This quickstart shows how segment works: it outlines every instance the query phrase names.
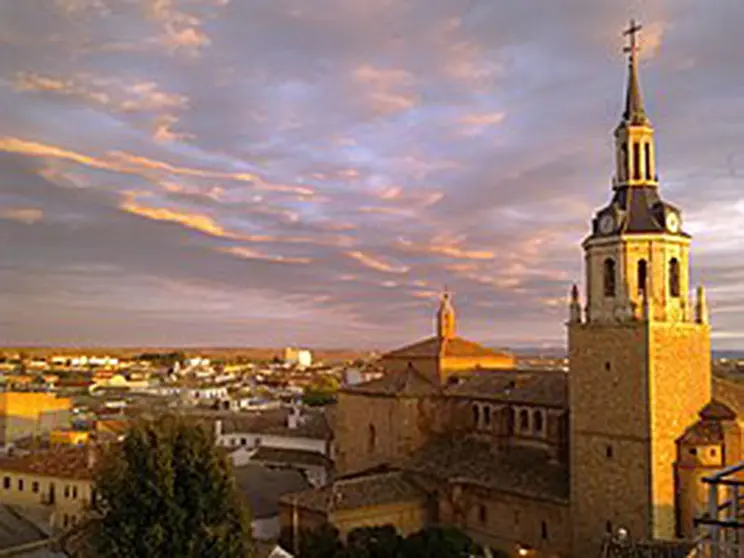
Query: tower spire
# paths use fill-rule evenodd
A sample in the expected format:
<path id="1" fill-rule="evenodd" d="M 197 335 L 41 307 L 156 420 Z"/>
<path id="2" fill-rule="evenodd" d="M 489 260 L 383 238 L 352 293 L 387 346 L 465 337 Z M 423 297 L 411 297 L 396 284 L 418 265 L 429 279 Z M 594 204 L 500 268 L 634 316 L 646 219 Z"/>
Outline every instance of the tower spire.
<path id="1" fill-rule="evenodd" d="M 450 339 L 455 337 L 455 328 L 456 326 L 455 313 L 451 303 L 451 295 L 449 290 L 446 285 L 441 296 L 440 305 L 437 314 L 437 336 L 443 340 Z"/>
<path id="2" fill-rule="evenodd" d="M 625 111 L 623 115 L 624 122 L 633 125 L 643 125 L 649 123 L 643 105 L 641 92 L 638 75 L 638 56 L 639 46 L 637 42 L 637 34 L 643 27 L 631 18 L 629 28 L 623 32 L 623 36 L 629 36 L 629 44 L 624 47 L 623 51 L 629 55 L 629 68 Z"/>

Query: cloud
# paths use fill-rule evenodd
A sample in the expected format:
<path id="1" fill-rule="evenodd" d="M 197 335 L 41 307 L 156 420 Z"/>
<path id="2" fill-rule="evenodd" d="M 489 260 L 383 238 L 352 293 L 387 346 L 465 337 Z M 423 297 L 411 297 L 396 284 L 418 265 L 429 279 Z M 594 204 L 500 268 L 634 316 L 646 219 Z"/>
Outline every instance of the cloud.
<path id="1" fill-rule="evenodd" d="M 246 2 L 215 0 L 57 0 L 49 3 L 15 2 L 12 18 L 0 18 L 0 38 L 5 54 L 0 61 L 0 170 L 0 239 L 0 265 L 3 282 L 1 326 L 14 334 L 14 341 L 190 342 L 278 344 L 394 346 L 429 334 L 437 286 L 447 284 L 455 291 L 463 335 L 485 342 L 564 344 L 565 292 L 584 275 L 580 242 L 588 232 L 592 214 L 611 197 L 612 133 L 622 110 L 626 67 L 622 33 L 631 14 L 643 23 L 641 79 L 646 107 L 655 126 L 662 196 L 682 208 L 684 225 L 694 234 L 692 282 L 708 285 L 717 346 L 735 346 L 734 333 L 741 331 L 742 271 L 738 263 L 744 126 L 730 115 L 744 112 L 744 36 L 736 24 L 744 18 L 744 4 L 728 1 L 702 11 L 685 2 L 610 3 L 567 0 L 560 3 L 473 1 L 467 5 L 439 0 L 352 2 L 341 0 Z M 101 324 L 99 316 L 116 311 L 116 324 Z"/>
<path id="2" fill-rule="evenodd" d="M 308 258 L 290 257 L 264 254 L 250 248 L 244 247 L 223 247 L 217 249 L 220 251 L 240 257 L 238 258 L 263 260 L 280 263 L 303 264 L 309 264 L 312 260 Z"/>
<path id="3" fill-rule="evenodd" d="M 394 264 L 386 261 L 379 257 L 367 254 L 357 251 L 351 251 L 346 254 L 364 266 L 374 270 L 386 273 L 392 273 L 401 274 L 409 271 L 410 267 L 404 265 Z"/>
<path id="4" fill-rule="evenodd" d="M 27 224 L 32 224 L 41 220 L 44 216 L 43 210 L 36 208 L 4 208 L 0 207 L 0 219 L 7 219 L 16 221 Z"/>

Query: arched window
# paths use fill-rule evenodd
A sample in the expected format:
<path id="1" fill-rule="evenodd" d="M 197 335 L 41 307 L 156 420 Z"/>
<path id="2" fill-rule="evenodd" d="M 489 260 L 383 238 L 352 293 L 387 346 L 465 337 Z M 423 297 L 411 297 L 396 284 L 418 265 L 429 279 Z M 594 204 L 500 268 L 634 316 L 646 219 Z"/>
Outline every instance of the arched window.
<path id="1" fill-rule="evenodd" d="M 623 143 L 621 147 L 621 159 L 620 180 L 623 181 L 627 180 L 628 176 L 628 147 L 626 143 Z"/>
<path id="2" fill-rule="evenodd" d="M 376 436 L 376 430 L 374 425 L 370 424 L 368 428 L 368 452 L 372 454 L 375 450 L 377 441 Z"/>
<path id="3" fill-rule="evenodd" d="M 520 430 L 524 432 L 525 431 L 529 430 L 529 414 L 528 410 L 524 409 L 520 411 Z"/>
<path id="4" fill-rule="evenodd" d="M 670 296 L 676 298 L 680 296 L 680 269 L 679 262 L 676 258 L 672 258 L 669 262 L 669 286 Z"/>
<path id="5" fill-rule="evenodd" d="M 637 180 L 641 178 L 640 143 L 634 141 L 633 146 L 633 178 Z"/>
<path id="6" fill-rule="evenodd" d="M 607 258 L 604 262 L 604 297 L 614 297 L 616 290 L 616 280 L 615 261 L 611 258 Z"/>
<path id="7" fill-rule="evenodd" d="M 480 410 L 479 406 L 476 404 L 472 407 L 474 427 L 478 427 L 479 426 L 480 418 Z"/>
<path id="8" fill-rule="evenodd" d="M 489 406 L 485 406 L 484 409 L 484 420 L 485 426 L 490 426 L 491 420 L 491 409 Z"/>
<path id="9" fill-rule="evenodd" d="M 543 433 L 544 424 L 542 411 L 538 410 L 534 410 L 533 419 L 534 429 L 536 433 Z"/>
<path id="10" fill-rule="evenodd" d="M 647 181 L 652 179 L 651 173 L 652 169 L 651 164 L 651 147 L 650 143 L 646 142 L 645 145 L 645 161 L 646 177 Z"/>
<path id="11" fill-rule="evenodd" d="M 646 260 L 642 259 L 638 261 L 637 276 L 638 294 L 643 295 L 646 289 L 647 275 L 647 264 Z"/>

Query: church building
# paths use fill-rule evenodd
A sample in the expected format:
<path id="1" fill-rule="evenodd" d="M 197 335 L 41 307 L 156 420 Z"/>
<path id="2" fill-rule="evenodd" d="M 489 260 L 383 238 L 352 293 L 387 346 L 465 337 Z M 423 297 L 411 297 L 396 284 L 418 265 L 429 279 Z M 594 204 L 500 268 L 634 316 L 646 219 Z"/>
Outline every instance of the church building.
<path id="1" fill-rule="evenodd" d="M 513 357 L 457 337 L 455 313 L 449 292 L 442 296 L 433 337 L 391 352 L 381 358 L 385 377 L 341 390 L 335 410 L 336 479 L 326 486 L 287 497 L 281 502 L 284 525 L 310 527 L 331 521 L 344 535 L 356 527 L 393 523 L 404 535 L 431 524 L 456 525 L 480 544 L 519 556 L 598 558 L 604 540 L 620 529 L 648 543 L 694 538 L 694 518 L 705 509 L 707 496 L 699 480 L 709 472 L 742 460 L 742 437 L 739 418 L 744 412 L 744 389 L 712 375 L 708 311 L 702 286 L 691 299 L 689 280 L 690 235 L 684 232 L 681 210 L 663 199 L 657 170 L 653 127 L 644 107 L 639 80 L 636 34 L 641 27 L 631 23 L 625 108 L 614 134 L 614 169 L 609 202 L 594 214 L 588 236 L 583 241 L 585 271 L 583 296 L 576 285 L 570 290 L 567 326 L 570 371 L 519 369 Z"/>

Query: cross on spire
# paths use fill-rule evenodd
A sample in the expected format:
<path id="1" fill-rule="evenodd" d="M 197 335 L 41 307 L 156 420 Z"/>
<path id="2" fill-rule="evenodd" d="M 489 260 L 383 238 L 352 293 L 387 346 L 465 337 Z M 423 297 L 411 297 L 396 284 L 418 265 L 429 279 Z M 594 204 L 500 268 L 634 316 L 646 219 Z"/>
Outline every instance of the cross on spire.
<path id="1" fill-rule="evenodd" d="M 645 116 L 638 77 L 637 64 L 637 53 L 639 49 L 637 38 L 637 34 L 643 27 L 631 18 L 629 28 L 623 31 L 623 36 L 629 37 L 629 45 L 624 47 L 623 52 L 629 53 L 629 70 L 625 112 L 623 116 L 626 123 L 642 125 L 648 124 L 648 118 Z"/>
<path id="2" fill-rule="evenodd" d="M 623 52 L 629 53 L 631 62 L 635 61 L 639 47 L 637 43 L 637 35 L 643 27 L 632 18 L 629 23 L 629 28 L 623 31 L 623 36 L 629 36 L 629 44 L 623 48 Z"/>

